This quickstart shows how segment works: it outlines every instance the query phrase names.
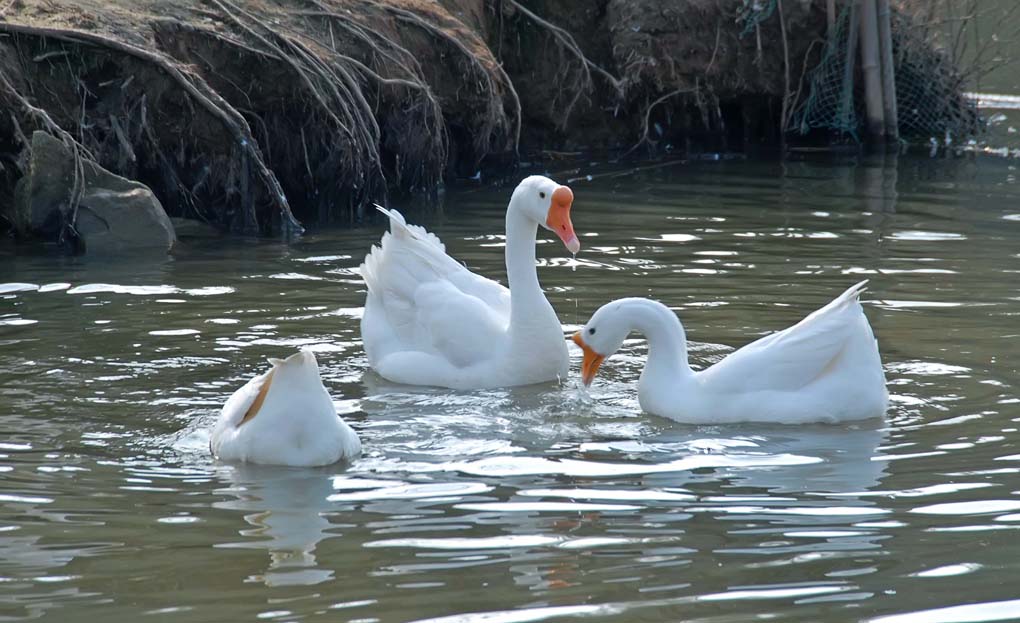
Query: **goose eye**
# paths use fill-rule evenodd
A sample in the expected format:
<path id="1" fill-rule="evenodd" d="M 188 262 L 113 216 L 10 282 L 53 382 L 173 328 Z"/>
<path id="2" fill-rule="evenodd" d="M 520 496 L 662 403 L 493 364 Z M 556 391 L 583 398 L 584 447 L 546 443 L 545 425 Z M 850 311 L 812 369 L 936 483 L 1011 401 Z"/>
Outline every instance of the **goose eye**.
<path id="1" fill-rule="evenodd" d="M 589 335 L 594 335 L 596 331 L 596 329 L 594 328 L 589 328 L 588 331 Z"/>
<path id="2" fill-rule="evenodd" d="M 546 196 L 546 194 L 544 191 L 540 191 L 539 195 L 543 200 Z"/>

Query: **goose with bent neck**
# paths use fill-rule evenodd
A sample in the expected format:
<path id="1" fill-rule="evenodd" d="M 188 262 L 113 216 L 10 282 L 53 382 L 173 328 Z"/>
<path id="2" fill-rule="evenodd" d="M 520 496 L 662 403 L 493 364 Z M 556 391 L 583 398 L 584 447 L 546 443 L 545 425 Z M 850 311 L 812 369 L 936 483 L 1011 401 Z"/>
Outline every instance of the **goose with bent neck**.
<path id="1" fill-rule="evenodd" d="M 391 231 L 384 234 L 381 245 L 373 248 L 360 269 L 369 290 L 361 325 L 363 342 L 371 367 L 384 378 L 401 383 L 468 389 L 513 386 L 564 379 L 568 371 L 568 355 L 561 324 L 537 281 L 535 246 L 539 225 L 555 233 L 571 253 L 576 253 L 580 246 L 569 216 L 574 196 L 569 188 L 542 176 L 531 176 L 517 185 L 507 209 L 505 259 L 509 288 L 473 273 L 447 254 L 439 238 L 420 227 L 408 224 L 396 210 L 379 209 L 389 217 Z"/>
<path id="2" fill-rule="evenodd" d="M 639 380 L 638 399 L 644 411 L 683 422 L 701 424 L 745 422 L 796 423 L 849 421 L 883 416 L 887 408 L 888 396 L 877 343 L 858 299 L 866 282 L 861 282 L 793 326 L 760 339 L 733 352 L 719 362 L 697 373 L 689 365 L 685 330 L 677 316 L 662 303 L 634 297 L 606 303 L 572 339 L 583 349 L 582 377 L 586 385 L 590 384 L 605 359 L 617 351 L 629 333 L 636 331 L 648 338 L 648 358 Z"/>

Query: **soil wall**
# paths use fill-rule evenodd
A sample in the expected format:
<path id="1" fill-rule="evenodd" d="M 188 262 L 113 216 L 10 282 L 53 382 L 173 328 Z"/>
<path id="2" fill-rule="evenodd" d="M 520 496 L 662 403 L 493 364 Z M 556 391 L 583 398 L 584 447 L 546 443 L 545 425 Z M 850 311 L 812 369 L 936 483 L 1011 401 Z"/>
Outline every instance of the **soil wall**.
<path id="1" fill-rule="evenodd" d="M 660 150 L 741 150 L 750 145 L 777 143 L 809 69 L 819 62 L 826 32 L 825 0 L 774 0 L 750 4 L 740 0 L 136 0 L 13 0 L 0 9 L 0 132 L 0 205 L 12 205 L 15 185 L 25 172 L 32 130 L 48 131 L 109 171 L 152 187 L 170 217 L 198 218 L 224 230 L 258 235 L 299 231 L 302 223 L 348 222 L 391 194 L 431 192 L 447 179 L 505 170 L 521 158 L 561 157 L 596 150 L 643 155 Z"/>

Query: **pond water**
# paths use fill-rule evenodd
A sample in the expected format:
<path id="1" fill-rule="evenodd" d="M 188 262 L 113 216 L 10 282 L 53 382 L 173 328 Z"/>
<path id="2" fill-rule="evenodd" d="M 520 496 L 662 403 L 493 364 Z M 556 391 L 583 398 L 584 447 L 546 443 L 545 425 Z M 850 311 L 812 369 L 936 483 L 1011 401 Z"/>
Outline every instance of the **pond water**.
<path id="1" fill-rule="evenodd" d="M 576 176 L 573 220 L 584 247 L 575 260 L 547 233 L 541 239 L 539 276 L 569 333 L 603 302 L 624 295 L 654 296 L 679 311 L 689 332 L 693 364 L 706 366 L 736 346 L 791 324 L 861 279 L 872 279 L 864 306 L 878 337 L 892 397 L 887 421 L 805 426 L 688 426 L 640 413 L 635 391 L 646 345 L 636 338 L 606 364 L 589 393 L 573 377 L 562 384 L 466 393 L 391 385 L 368 372 L 357 329 L 365 292 L 357 265 L 385 228 L 380 218 L 348 230 L 313 232 L 293 244 L 192 239 L 170 260 L 96 260 L 1 255 L 0 273 L 0 621 L 315 621 L 491 623 L 574 620 L 687 621 L 984 621 L 1020 617 L 1020 190 L 1010 161 L 989 158 L 861 163 L 699 162 L 632 171 L 558 172 L 559 182 Z M 209 458 L 207 429 L 230 393 L 264 365 L 300 346 L 315 349 L 337 409 L 362 437 L 366 454 L 351 465 L 313 470 L 220 465 Z M 483 274 L 502 278 L 502 216 L 509 188 L 449 191 L 443 209 L 407 212 L 439 234 L 452 254 Z"/>

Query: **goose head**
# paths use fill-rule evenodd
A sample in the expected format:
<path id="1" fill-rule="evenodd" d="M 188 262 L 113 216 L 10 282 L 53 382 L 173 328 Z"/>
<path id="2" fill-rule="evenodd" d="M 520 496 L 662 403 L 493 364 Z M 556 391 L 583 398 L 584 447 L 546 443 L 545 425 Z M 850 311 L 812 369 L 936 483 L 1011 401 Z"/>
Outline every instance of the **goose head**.
<path id="1" fill-rule="evenodd" d="M 573 334 L 573 343 L 579 346 L 584 355 L 580 368 L 581 378 L 585 385 L 591 385 L 603 362 L 619 350 L 630 331 L 637 330 L 648 331 L 653 325 L 679 325 L 675 315 L 662 303 L 645 299 L 629 298 L 613 301 L 602 306 L 580 330 Z M 682 327 L 680 333 L 682 339 Z"/>
<path id="2" fill-rule="evenodd" d="M 561 185 L 546 177 L 537 175 L 525 178 L 517 187 L 512 196 L 509 209 L 519 211 L 539 225 L 556 234 L 571 253 L 577 253 L 580 249 L 580 243 L 574 231 L 570 217 L 570 211 L 573 200 L 573 193 L 569 187 Z"/>
<path id="3" fill-rule="evenodd" d="M 614 301 L 599 308 L 582 329 L 574 334 L 572 340 L 583 350 L 582 379 L 585 385 L 590 385 L 604 360 L 619 350 L 627 336 L 633 330 L 625 298 L 618 301 Z"/>
<path id="4" fill-rule="evenodd" d="M 619 349 L 628 335 L 634 330 L 647 337 L 650 359 L 657 349 L 666 356 L 665 361 L 676 367 L 678 372 L 691 373 L 687 360 L 686 334 L 679 319 L 673 311 L 660 302 L 644 298 L 630 297 L 609 302 L 597 310 L 583 328 L 571 338 L 584 352 L 582 367 L 582 379 L 586 386 L 591 383 L 603 361 Z"/>

